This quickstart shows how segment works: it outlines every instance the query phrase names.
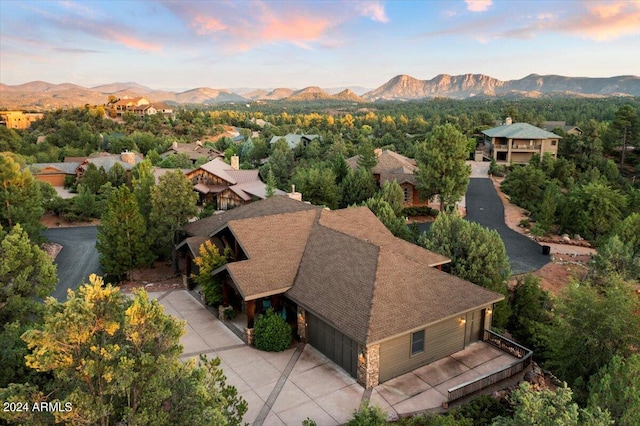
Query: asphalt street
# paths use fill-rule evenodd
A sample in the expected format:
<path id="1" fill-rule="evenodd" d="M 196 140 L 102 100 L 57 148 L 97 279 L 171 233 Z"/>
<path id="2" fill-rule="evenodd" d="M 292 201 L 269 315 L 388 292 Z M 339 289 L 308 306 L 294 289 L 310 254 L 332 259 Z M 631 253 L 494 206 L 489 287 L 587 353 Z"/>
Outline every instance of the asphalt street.
<path id="1" fill-rule="evenodd" d="M 82 283 L 87 282 L 90 274 L 95 273 L 101 275 L 102 271 L 99 264 L 99 256 L 95 246 L 96 242 L 97 228 L 94 226 L 86 227 L 69 227 L 53 228 L 45 230 L 42 233 L 49 241 L 61 244 L 63 248 L 56 258 L 55 262 L 57 265 L 58 285 L 51 295 L 60 301 L 66 300 L 68 288 L 75 289 Z"/>
<path id="2" fill-rule="evenodd" d="M 549 256 L 543 255 L 541 245 L 519 233 L 508 228 L 504 221 L 504 207 L 496 191 L 492 181 L 488 178 L 471 178 L 466 195 L 467 220 L 478 223 L 487 228 L 496 230 L 503 240 L 510 263 L 513 274 L 520 274 L 530 272 L 541 268 L 550 261 Z"/>

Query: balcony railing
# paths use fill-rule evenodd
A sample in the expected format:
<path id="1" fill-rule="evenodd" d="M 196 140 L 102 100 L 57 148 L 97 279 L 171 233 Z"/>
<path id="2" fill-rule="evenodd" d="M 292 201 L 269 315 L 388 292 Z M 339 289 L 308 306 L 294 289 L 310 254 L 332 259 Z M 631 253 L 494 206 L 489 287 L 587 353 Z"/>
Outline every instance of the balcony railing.
<path id="1" fill-rule="evenodd" d="M 523 145 L 518 144 L 514 144 L 510 147 L 512 151 L 538 151 L 541 149 L 542 145 L 535 145 L 521 144 Z M 498 144 L 494 145 L 494 149 L 499 150 L 506 150 L 510 149 L 508 145 L 496 145 Z"/>
<path id="2" fill-rule="evenodd" d="M 522 371 L 531 364 L 532 351 L 490 330 L 484 330 L 484 341 L 489 344 L 519 359 L 508 366 L 482 376 L 449 389 L 447 402 L 449 403 L 492 385 L 502 380 L 513 376 Z"/>

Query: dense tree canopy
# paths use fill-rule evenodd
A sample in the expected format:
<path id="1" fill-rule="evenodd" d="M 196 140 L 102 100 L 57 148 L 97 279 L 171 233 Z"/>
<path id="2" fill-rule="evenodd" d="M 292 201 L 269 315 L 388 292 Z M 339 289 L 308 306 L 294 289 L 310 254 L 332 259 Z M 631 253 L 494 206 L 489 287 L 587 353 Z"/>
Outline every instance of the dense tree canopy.
<path id="1" fill-rule="evenodd" d="M 30 241 L 28 235 L 19 224 L 9 229 L 5 229 L 0 225 L 0 324 L 6 324 L 16 321 L 22 324 L 30 323 L 39 313 L 41 305 L 37 299 L 44 299 L 53 291 L 57 282 L 56 267 L 46 253 Z"/>
<path id="2" fill-rule="evenodd" d="M 99 277 L 92 275 L 89 283 L 69 294 L 67 302 L 61 303 L 49 298 L 44 324 L 22 335 L 32 352 L 26 358 L 27 366 L 38 371 L 52 372 L 55 385 L 54 393 L 40 398 L 55 401 L 70 402 L 74 408 L 69 411 L 62 410 L 52 414 L 56 422 L 107 425 L 118 424 L 189 425 L 239 425 L 247 407 L 234 388 L 227 385 L 219 367 L 219 360 L 206 361 L 204 366 L 196 367 L 193 362 L 184 363 L 178 358 L 182 350 L 179 340 L 184 331 L 184 324 L 165 314 L 157 301 L 149 299 L 145 291 L 138 291 L 132 299 L 121 294 L 117 288 L 105 284 Z M 44 416 L 37 412 L 1 414 L 33 425 Z M 21 390 L 19 386 L 2 391 L 4 400 L 9 400 Z"/>
<path id="3" fill-rule="evenodd" d="M 42 227 L 39 220 L 44 213 L 39 186 L 29 171 L 18 163 L 10 153 L 0 153 L 0 176 L 2 183 L 0 190 L 0 225 L 8 229 L 18 224 L 28 233 L 31 239 L 39 240 Z"/>

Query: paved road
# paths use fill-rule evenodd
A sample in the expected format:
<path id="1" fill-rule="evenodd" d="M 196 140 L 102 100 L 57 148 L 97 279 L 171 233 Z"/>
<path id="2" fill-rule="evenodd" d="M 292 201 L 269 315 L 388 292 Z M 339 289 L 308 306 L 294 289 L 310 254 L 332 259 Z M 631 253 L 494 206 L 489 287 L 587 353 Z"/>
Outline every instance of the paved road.
<path id="1" fill-rule="evenodd" d="M 543 255 L 540 244 L 507 227 L 504 221 L 504 207 L 493 185 L 492 181 L 488 178 L 471 178 L 466 195 L 466 202 L 467 214 L 466 219 L 480 224 L 485 227 L 497 230 L 503 240 L 510 262 L 513 275 L 530 272 L 541 268 L 550 261 L 549 256 Z"/>
<path id="2" fill-rule="evenodd" d="M 43 234 L 49 241 L 61 244 L 63 248 L 56 258 L 57 269 L 57 273 L 59 281 L 57 286 L 52 294 L 57 300 L 62 301 L 66 300 L 67 288 L 76 289 L 80 283 L 87 282 L 88 276 L 93 273 L 102 274 L 99 262 L 99 256 L 95 247 L 97 231 L 96 226 L 89 226 L 87 227 L 75 227 L 53 228 L 43 231 Z"/>

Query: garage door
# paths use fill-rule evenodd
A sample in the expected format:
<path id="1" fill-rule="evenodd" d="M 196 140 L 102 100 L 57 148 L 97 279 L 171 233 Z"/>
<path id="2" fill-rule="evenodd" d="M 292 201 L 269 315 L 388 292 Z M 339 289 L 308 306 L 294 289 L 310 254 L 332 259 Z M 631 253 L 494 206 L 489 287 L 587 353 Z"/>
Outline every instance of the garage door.
<path id="1" fill-rule="evenodd" d="M 352 377 L 357 377 L 357 352 L 358 346 L 356 342 L 351 339 L 312 314 L 307 313 L 307 338 L 309 343 L 349 373 Z"/>

